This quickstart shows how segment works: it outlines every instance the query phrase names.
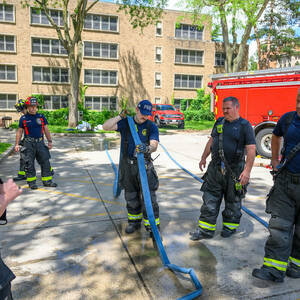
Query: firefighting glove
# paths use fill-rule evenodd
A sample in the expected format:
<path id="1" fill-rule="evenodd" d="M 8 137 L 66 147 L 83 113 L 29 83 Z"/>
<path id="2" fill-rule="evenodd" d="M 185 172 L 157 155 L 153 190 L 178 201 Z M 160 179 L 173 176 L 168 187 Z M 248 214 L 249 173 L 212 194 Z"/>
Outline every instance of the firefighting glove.
<path id="1" fill-rule="evenodd" d="M 145 145 L 147 144 L 141 143 L 143 144 L 138 144 L 136 147 L 136 151 L 137 153 L 150 154 L 150 146 Z"/>

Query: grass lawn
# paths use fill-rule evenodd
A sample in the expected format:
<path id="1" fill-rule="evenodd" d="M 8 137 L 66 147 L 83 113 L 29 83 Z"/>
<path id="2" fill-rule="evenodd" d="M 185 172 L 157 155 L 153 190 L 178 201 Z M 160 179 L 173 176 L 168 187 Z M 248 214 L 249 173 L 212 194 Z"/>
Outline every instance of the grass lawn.
<path id="1" fill-rule="evenodd" d="M 180 130 L 184 131 L 186 129 L 189 130 L 201 131 L 202 130 L 210 129 L 212 128 L 215 121 L 209 121 L 203 120 L 201 121 L 185 121 L 185 129 L 177 129 L 179 128 L 176 126 L 165 126 L 159 129 L 160 132 L 166 132 L 167 130 Z"/>
<path id="2" fill-rule="evenodd" d="M 11 145 L 12 144 L 6 143 L 1 143 L 0 141 L 0 154 L 1 154 L 7 150 Z"/>
<path id="3" fill-rule="evenodd" d="M 213 127 L 214 121 L 208 121 L 204 120 L 202 121 L 185 121 L 185 129 L 198 131 L 203 130 L 210 129 Z M 93 131 L 89 131 L 83 132 L 76 129 L 68 130 L 67 131 L 68 127 L 67 126 L 49 125 L 48 126 L 51 133 L 103 133 L 109 133 L 109 132 L 113 133 L 115 131 L 108 131 L 100 130 L 95 132 Z M 159 129 L 160 132 L 165 132 L 168 130 L 178 130 L 178 126 L 165 126 Z M 10 126 L 13 128 L 17 129 L 19 124 L 15 123 Z M 179 129 L 183 131 L 185 130 L 183 129 Z"/>

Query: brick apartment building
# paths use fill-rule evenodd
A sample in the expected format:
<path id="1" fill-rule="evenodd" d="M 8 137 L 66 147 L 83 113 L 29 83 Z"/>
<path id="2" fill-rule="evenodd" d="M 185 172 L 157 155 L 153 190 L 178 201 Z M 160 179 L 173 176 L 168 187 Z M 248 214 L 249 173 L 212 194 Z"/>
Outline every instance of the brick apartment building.
<path id="1" fill-rule="evenodd" d="M 133 29 L 124 12 L 117 12 L 118 7 L 116 4 L 100 2 L 92 8 L 86 19 L 82 36 L 84 44 L 84 54 L 81 80 L 87 87 L 85 101 L 85 106 L 93 110 L 118 109 L 118 104 L 121 96 L 128 97 L 129 105 L 133 105 L 141 99 L 149 99 L 154 103 L 170 103 L 173 97 L 177 105 L 180 99 L 195 98 L 197 88 L 206 88 L 211 74 L 224 72 L 224 53 L 215 50 L 221 48 L 211 41 L 211 29 L 207 22 L 201 30 L 191 24 L 191 20 L 187 18 L 180 19 L 180 26 L 176 27 L 176 23 L 183 12 L 170 10 L 165 10 L 163 19 L 157 24 L 145 28 L 143 34 L 137 29 Z M 47 19 L 42 11 L 32 8 L 23 8 L 18 0 L 8 0 L 4 2 L 0 1 L 0 118 L 4 116 L 12 116 L 14 120 L 19 117 L 15 112 L 14 105 L 19 98 L 24 98 L 32 94 L 43 94 L 45 98 L 45 109 L 59 109 L 68 105 L 68 96 L 70 92 L 68 62 L 66 51 L 60 43 L 55 30 L 51 28 Z M 53 8 L 51 14 L 57 24 L 63 25 L 62 11 Z M 74 6 L 76 1 L 70 1 Z"/>

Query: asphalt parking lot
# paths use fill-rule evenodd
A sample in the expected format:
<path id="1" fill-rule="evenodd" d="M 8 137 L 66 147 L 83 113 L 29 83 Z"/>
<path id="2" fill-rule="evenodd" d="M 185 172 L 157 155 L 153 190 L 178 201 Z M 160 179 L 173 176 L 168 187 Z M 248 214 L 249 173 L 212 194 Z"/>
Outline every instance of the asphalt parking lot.
<path id="1" fill-rule="evenodd" d="M 119 140 L 117 135 L 112 134 L 93 137 L 63 136 L 53 136 L 54 148 L 51 153 L 51 163 L 55 171 L 55 180 L 58 184 L 58 188 L 44 188 L 39 180 L 39 189 L 34 191 L 28 189 L 25 182 L 18 183 L 25 188 L 23 194 L 8 207 L 8 225 L 0 228 L 1 255 L 17 276 L 13 283 L 13 295 L 15 299 L 177 299 L 195 290 L 188 277 L 176 274 L 163 267 L 158 253 L 144 229 L 131 235 L 127 235 L 123 232 L 127 222 L 125 202 L 123 192 L 118 199 L 113 198 L 112 190 L 114 175 L 110 162 L 104 149 L 104 143 L 108 144 L 110 156 L 117 165 L 119 158 Z M 244 213 L 237 234 L 228 239 L 220 237 L 222 219 L 218 219 L 216 234 L 214 239 L 194 242 L 189 240 L 189 232 L 196 227 L 202 201 L 199 183 L 176 166 L 159 146 L 154 163 L 159 176 L 160 184 L 158 195 L 163 242 L 167 253 L 171 262 L 180 266 L 194 269 L 203 287 L 203 294 L 198 299 L 295 299 L 300 298 L 299 280 L 286 278 L 284 283 L 271 283 L 258 280 L 251 276 L 252 269 L 260 266 L 263 261 L 264 252 L 263 248 L 268 232 L 266 228 L 248 215 Z M 160 136 L 161 142 L 178 162 L 197 176 L 201 176 L 198 163 L 208 137 L 207 133 L 186 133 L 174 132 Z M 265 197 L 272 184 L 272 179 L 268 169 L 261 167 L 254 167 L 248 193 L 243 205 L 250 209 L 265 221 L 270 217 L 264 212 Z M 5 180 L 17 174 L 19 155 L 13 153 L 0 163 L 0 177 Z M 269 162 L 267 160 L 257 159 L 256 164 Z M 40 177 L 40 169 L 37 165 L 38 177 Z"/>

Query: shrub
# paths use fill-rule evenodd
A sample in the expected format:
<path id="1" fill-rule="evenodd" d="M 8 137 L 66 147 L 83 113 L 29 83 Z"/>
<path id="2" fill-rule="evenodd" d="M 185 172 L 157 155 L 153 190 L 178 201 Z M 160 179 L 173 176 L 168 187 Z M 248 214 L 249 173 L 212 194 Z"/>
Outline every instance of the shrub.
<path id="1" fill-rule="evenodd" d="M 210 111 L 210 96 L 209 94 L 205 95 L 204 89 L 198 89 L 197 92 L 197 97 L 194 99 L 185 99 L 181 100 L 181 107 L 185 116 L 186 121 L 195 120 L 193 121 L 207 120 L 211 121 L 214 120 L 214 115 L 215 114 Z M 187 110 L 187 104 L 189 100 L 190 104 Z"/>

